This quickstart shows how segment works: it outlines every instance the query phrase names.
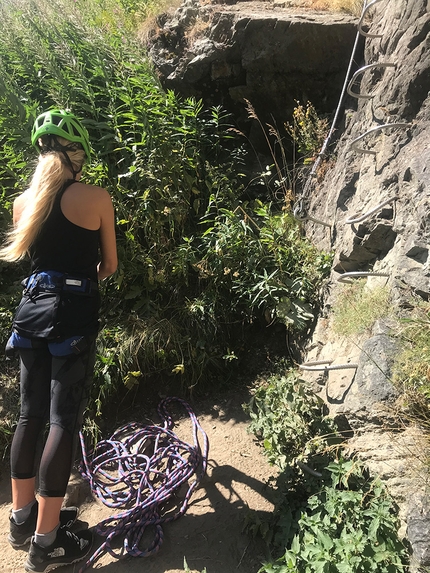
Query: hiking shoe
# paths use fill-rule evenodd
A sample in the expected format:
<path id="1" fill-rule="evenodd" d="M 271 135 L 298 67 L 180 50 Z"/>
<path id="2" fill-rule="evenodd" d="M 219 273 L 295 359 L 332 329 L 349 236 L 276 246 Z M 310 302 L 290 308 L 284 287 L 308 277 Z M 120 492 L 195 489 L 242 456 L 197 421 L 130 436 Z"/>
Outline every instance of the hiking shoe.
<path id="1" fill-rule="evenodd" d="M 35 531 L 36 527 L 38 512 L 38 503 L 37 500 L 31 509 L 31 513 L 25 522 L 19 525 L 15 523 L 13 517 L 10 517 L 10 532 L 8 538 L 9 543 L 15 548 L 21 547 L 29 543 Z M 60 527 L 71 527 L 76 520 L 78 515 L 78 509 L 75 507 L 67 507 L 60 510 Z"/>
<path id="2" fill-rule="evenodd" d="M 64 527 L 58 530 L 56 538 L 53 544 L 45 548 L 36 544 L 32 538 L 27 560 L 25 564 L 25 570 L 29 572 L 46 573 L 58 567 L 72 564 L 84 559 L 89 553 L 91 549 L 93 538 L 92 534 L 90 530 L 84 530 L 75 534 L 68 529 Z"/>

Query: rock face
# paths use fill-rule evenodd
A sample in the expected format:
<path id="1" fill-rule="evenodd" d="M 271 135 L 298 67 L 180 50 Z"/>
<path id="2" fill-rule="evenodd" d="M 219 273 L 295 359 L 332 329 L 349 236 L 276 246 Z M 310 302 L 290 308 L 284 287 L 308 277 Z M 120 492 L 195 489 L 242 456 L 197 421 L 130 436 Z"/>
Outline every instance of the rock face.
<path id="1" fill-rule="evenodd" d="M 286 10 L 269 2 L 240 2 L 222 6 L 201 4 L 196 0 L 186 0 L 171 19 L 165 16 L 158 17 L 158 29 L 150 36 L 149 53 L 159 74 L 162 84 L 186 96 L 197 96 L 210 105 L 221 104 L 233 113 L 241 129 L 248 127 L 244 99 L 250 100 L 262 121 L 280 124 L 291 116 L 297 100 L 317 102 L 320 113 L 331 113 L 335 107 L 343 82 L 356 32 L 356 19 L 347 15 L 310 12 L 302 9 Z M 358 52 L 359 60 L 363 56 Z"/>
<path id="2" fill-rule="evenodd" d="M 333 312 L 339 292 L 346 287 L 337 281 L 343 273 L 368 272 L 366 287 L 387 286 L 394 307 L 407 309 L 412 299 L 430 300 L 430 2 L 426 0 L 373 0 L 366 15 L 354 60 L 361 65 L 350 88 L 352 94 L 344 100 L 345 111 L 334 155 L 324 162 L 325 177 L 315 176 L 298 203 L 305 233 L 317 245 L 336 254 L 324 308 L 309 344 L 304 362 L 322 360 L 346 367 L 318 373 L 305 371 L 303 376 L 315 383 L 315 388 L 327 402 L 331 412 L 351 434 L 349 445 L 387 485 L 399 505 L 403 531 L 412 546 L 411 572 L 430 566 L 430 508 L 426 486 L 429 470 L 420 463 L 425 440 L 419 427 L 400 427 L 394 411 L 398 393 L 391 382 L 393 357 L 399 350 L 387 320 L 376 323 L 372 331 L 353 338 L 342 338 L 333 330 Z M 356 34 L 358 18 L 275 8 L 273 3 L 264 9 L 252 2 L 222 6 L 199 6 L 192 0 L 187 0 L 173 18 L 159 17 L 159 28 L 150 41 L 150 52 L 163 84 L 185 95 L 197 95 L 210 104 L 222 103 L 245 123 L 243 98 L 250 100 L 263 120 L 289 121 L 296 100 L 314 102 L 319 112 L 335 111 Z"/>
<path id="3" fill-rule="evenodd" d="M 335 258 L 324 315 L 315 331 L 306 360 L 332 360 L 336 363 L 358 361 L 357 370 L 343 370 L 342 379 L 330 372 L 326 380 L 325 394 L 341 397 L 328 402 L 333 415 L 344 417 L 354 433 L 348 445 L 367 462 L 373 472 L 382 477 L 399 504 L 403 527 L 413 550 L 411 571 L 421 571 L 430 565 L 430 511 L 426 486 L 429 471 L 420 462 L 426 441 L 419 428 L 401 427 L 394 419 L 396 391 L 392 384 L 392 358 L 397 349 L 388 327 L 337 345 L 330 315 L 340 291 L 346 287 L 337 281 L 343 273 L 365 271 L 381 275 L 367 278 L 367 289 L 385 283 L 395 307 L 407 308 L 411 300 L 430 300 L 429 246 L 430 242 L 430 16 L 428 0 L 394 0 L 375 4 L 369 23 L 369 31 L 374 37 L 366 37 L 364 67 L 351 87 L 352 91 L 363 96 L 357 99 L 356 109 L 346 110 L 345 128 L 336 147 L 336 158 L 324 179 L 310 186 L 303 199 L 306 234 L 318 245 L 334 251 Z M 330 223 L 330 227 L 315 223 L 311 219 Z"/>

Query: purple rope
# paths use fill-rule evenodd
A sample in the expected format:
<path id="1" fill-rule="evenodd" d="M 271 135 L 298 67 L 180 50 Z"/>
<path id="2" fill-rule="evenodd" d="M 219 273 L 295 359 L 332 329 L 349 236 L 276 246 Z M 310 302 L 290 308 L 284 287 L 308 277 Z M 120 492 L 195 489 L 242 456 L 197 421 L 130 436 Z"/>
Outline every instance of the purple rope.
<path id="1" fill-rule="evenodd" d="M 105 538 L 101 545 L 80 569 L 79 573 L 92 566 L 105 552 L 118 559 L 129 556 L 142 557 L 152 555 L 158 551 L 164 539 L 162 524 L 175 520 L 186 512 L 191 495 L 206 472 L 209 446 L 208 439 L 189 404 L 179 398 L 172 397 L 164 400 L 158 405 L 158 413 L 164 422 L 163 426 L 147 426 L 136 423 L 130 423 L 116 430 L 110 438 L 99 442 L 88 456 L 81 432 L 80 437 L 84 457 L 80 469 L 82 475 L 89 483 L 92 491 L 106 506 L 125 510 L 100 522 L 95 528 L 95 532 Z M 191 420 L 194 445 L 189 444 L 178 438 L 172 430 L 173 421 L 167 409 L 172 402 L 178 402 L 186 409 Z M 189 485 L 178 508 L 166 510 L 166 502 L 176 495 L 184 484 Z M 151 527 L 153 531 L 153 539 L 144 550 L 139 547 L 143 534 Z M 113 549 L 111 543 L 118 535 L 124 538 L 120 549 Z M 200 447 L 199 436 L 204 446 Z"/>

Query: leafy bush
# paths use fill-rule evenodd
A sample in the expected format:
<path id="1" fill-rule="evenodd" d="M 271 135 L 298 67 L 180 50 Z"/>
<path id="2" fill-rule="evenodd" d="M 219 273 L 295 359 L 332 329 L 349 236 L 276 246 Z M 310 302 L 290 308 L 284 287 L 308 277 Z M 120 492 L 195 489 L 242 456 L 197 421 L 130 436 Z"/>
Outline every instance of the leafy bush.
<path id="1" fill-rule="evenodd" d="M 285 129 L 290 136 L 298 153 L 306 164 L 314 161 L 316 155 L 321 149 L 328 132 L 328 120 L 324 118 L 319 118 L 313 104 L 309 101 L 304 105 L 297 101 L 297 105 L 294 109 L 293 114 L 293 121 L 291 125 L 288 121 L 285 125 Z"/>
<path id="2" fill-rule="evenodd" d="M 404 570 L 408 560 L 407 550 L 398 537 L 397 532 L 400 525 L 394 505 L 380 481 L 370 479 L 365 470 L 360 464 L 351 460 L 337 459 L 327 465 L 326 469 L 331 479 L 316 493 L 309 497 L 298 521 L 298 532 L 294 537 L 289 548 L 275 562 L 266 564 L 260 569 L 260 573 L 366 573 L 374 571 L 380 573 L 397 573 Z"/>
<path id="3" fill-rule="evenodd" d="M 305 461 L 314 454 L 323 450 L 337 439 L 337 427 L 333 420 L 327 415 L 327 408 L 322 399 L 315 395 L 308 383 L 300 379 L 294 371 L 290 371 L 284 376 L 273 376 L 255 390 L 250 401 L 245 407 L 251 418 L 250 430 L 254 432 L 262 442 L 269 461 L 283 470 L 296 459 L 300 458 Z"/>
<path id="4" fill-rule="evenodd" d="M 396 508 L 380 481 L 372 479 L 364 466 L 343 453 L 343 439 L 334 420 L 327 417 L 322 400 L 313 394 L 309 386 L 292 371 L 283 376 L 275 375 L 257 389 L 251 401 L 246 407 L 251 417 L 251 428 L 263 445 L 271 463 L 275 464 L 282 470 L 275 480 L 276 490 L 276 508 L 268 522 L 250 519 L 247 525 L 249 531 L 263 535 L 270 545 L 272 553 L 277 556 L 263 565 L 259 573 L 366 573 L 371 570 L 386 573 L 399 573 L 403 571 L 408 559 L 407 550 L 397 535 L 399 524 Z"/>

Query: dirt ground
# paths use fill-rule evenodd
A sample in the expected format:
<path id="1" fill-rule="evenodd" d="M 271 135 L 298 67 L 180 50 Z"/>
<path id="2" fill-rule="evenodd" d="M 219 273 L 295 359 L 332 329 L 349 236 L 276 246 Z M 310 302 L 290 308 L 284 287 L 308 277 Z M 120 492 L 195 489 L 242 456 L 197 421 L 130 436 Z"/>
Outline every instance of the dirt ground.
<path id="1" fill-rule="evenodd" d="M 130 558 L 119 561 L 105 554 L 96 563 L 93 568 L 108 573 L 114 572 L 141 573 L 183 573 L 185 558 L 192 573 L 200 573 L 205 567 L 208 573 L 256 573 L 265 557 L 264 544 L 243 532 L 244 525 L 251 512 L 257 512 L 260 517 L 272 511 L 271 490 L 266 484 L 268 478 L 275 472 L 267 463 L 260 448 L 256 443 L 252 435 L 247 432 L 248 420 L 241 406 L 246 397 L 242 390 L 214 404 L 192 405 L 203 429 L 207 433 L 210 444 L 208 472 L 193 495 L 186 514 L 163 527 L 165 540 L 157 554 L 146 558 Z M 7 542 L 8 522 L 10 507 L 10 488 L 7 468 L 4 466 L 0 480 L 0 529 L 3 533 L 0 537 L 0 571 L 7 573 L 22 572 L 27 550 L 13 550 Z M 70 482 L 67 504 L 80 506 L 79 520 L 91 527 L 112 514 L 111 510 L 88 496 L 88 487 L 76 474 Z M 175 423 L 174 432 L 181 438 L 191 442 L 191 421 L 186 415 Z M 64 573 L 78 573 L 81 563 L 59 569 Z"/>

